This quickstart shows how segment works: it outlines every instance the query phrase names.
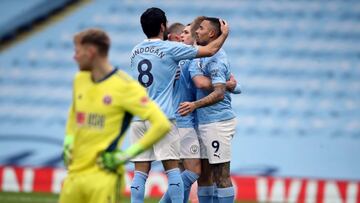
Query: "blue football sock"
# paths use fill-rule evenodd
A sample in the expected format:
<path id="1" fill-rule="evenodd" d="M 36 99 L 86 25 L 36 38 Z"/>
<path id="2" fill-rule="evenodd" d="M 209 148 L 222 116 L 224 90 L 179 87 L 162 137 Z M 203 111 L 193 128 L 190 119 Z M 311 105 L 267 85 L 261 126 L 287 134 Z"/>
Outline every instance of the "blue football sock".
<path id="1" fill-rule="evenodd" d="M 214 186 L 212 187 L 214 187 L 213 202 L 214 203 L 219 203 L 218 197 L 218 193 L 216 184 L 214 184 Z"/>
<path id="2" fill-rule="evenodd" d="M 218 193 L 218 197 L 219 203 L 233 203 L 234 201 L 235 196 L 235 192 L 233 187 L 229 187 L 225 188 L 217 188 Z"/>
<path id="3" fill-rule="evenodd" d="M 172 203 L 183 203 L 184 193 L 184 187 L 183 180 L 182 180 L 179 168 L 175 168 L 167 171 L 166 172 L 168 179 L 168 188 L 167 193 L 168 193 Z"/>
<path id="4" fill-rule="evenodd" d="M 134 177 L 132 181 L 131 188 L 131 202 L 134 203 L 140 203 L 144 202 L 145 184 L 148 176 L 146 173 L 139 171 L 135 171 L 134 173 Z"/>
<path id="5" fill-rule="evenodd" d="M 163 195 L 159 202 L 160 203 L 171 203 L 171 199 L 170 198 L 169 193 L 167 190 Z"/>
<path id="6" fill-rule="evenodd" d="M 201 186 L 199 187 L 198 188 L 198 193 L 197 191 L 199 203 L 212 203 L 213 201 L 214 186 Z"/>
<path id="7" fill-rule="evenodd" d="M 181 177 L 183 181 L 184 185 L 184 201 L 182 202 L 187 203 L 188 201 L 190 192 L 192 184 L 197 180 L 199 176 L 195 173 L 191 171 L 187 170 L 186 170 L 181 173 Z M 163 196 L 160 201 L 160 203 L 171 203 L 171 200 L 168 192 L 166 192 Z"/>
<path id="8" fill-rule="evenodd" d="M 192 184 L 199 178 L 199 175 L 189 170 L 186 170 L 181 173 L 181 176 L 184 183 L 184 203 L 187 203 L 189 198 L 190 193 Z"/>

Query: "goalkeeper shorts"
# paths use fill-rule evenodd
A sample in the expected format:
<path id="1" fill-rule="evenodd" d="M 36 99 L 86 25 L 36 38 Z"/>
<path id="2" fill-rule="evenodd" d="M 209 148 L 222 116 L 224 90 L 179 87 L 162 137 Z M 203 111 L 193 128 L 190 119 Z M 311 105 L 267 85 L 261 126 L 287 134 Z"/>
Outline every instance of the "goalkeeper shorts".
<path id="1" fill-rule="evenodd" d="M 103 171 L 91 173 L 85 174 L 74 174 L 68 175 L 64 181 L 63 187 L 60 194 L 60 203 L 98 203 L 102 202 L 111 203 L 119 203 L 124 201 L 123 196 L 125 187 L 125 183 L 123 175 L 119 175 L 114 173 Z"/>

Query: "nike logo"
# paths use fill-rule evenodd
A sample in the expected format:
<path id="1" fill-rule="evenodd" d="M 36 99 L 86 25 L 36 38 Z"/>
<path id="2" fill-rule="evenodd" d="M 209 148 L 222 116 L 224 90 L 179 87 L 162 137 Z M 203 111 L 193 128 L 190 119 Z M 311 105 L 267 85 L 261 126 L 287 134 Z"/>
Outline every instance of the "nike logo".
<path id="1" fill-rule="evenodd" d="M 214 154 L 214 156 L 219 158 L 220 160 L 220 155 L 216 154 Z"/>
<path id="2" fill-rule="evenodd" d="M 175 183 L 170 183 L 169 186 L 173 186 L 172 185 L 180 187 L 180 183 L 173 184 Z"/>
<path id="3" fill-rule="evenodd" d="M 131 186 L 131 189 L 135 189 L 139 191 L 139 187 L 141 186 Z"/>

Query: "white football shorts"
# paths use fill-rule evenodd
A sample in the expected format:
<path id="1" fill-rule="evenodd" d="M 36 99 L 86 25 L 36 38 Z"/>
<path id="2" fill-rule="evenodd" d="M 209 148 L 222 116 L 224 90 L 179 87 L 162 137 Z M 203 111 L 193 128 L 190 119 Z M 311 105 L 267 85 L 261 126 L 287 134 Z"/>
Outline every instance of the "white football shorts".
<path id="1" fill-rule="evenodd" d="M 198 134 L 194 128 L 178 128 L 178 129 L 180 136 L 180 158 L 183 159 L 199 159 L 200 157 L 200 147 Z"/>
<path id="2" fill-rule="evenodd" d="M 233 137 L 235 133 L 236 125 L 236 118 L 233 119 L 206 124 L 199 125 L 200 149 L 201 159 L 208 159 L 210 164 L 214 164 L 230 162 L 231 158 L 231 144 Z"/>
<path id="3" fill-rule="evenodd" d="M 132 162 L 143 161 L 152 161 L 175 160 L 180 160 L 180 138 L 177 127 L 176 127 L 174 122 L 172 122 L 172 127 L 171 131 L 151 148 L 144 152 L 140 154 L 131 160 Z M 144 134 L 150 126 L 149 121 L 133 121 L 130 126 L 130 140 L 131 144 L 136 143 Z"/>

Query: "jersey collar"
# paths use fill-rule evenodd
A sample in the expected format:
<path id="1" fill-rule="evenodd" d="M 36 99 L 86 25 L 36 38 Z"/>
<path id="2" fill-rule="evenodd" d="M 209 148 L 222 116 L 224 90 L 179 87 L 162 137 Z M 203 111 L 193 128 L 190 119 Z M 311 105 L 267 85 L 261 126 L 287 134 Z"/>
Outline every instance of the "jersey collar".
<path id="1" fill-rule="evenodd" d="M 115 73 L 116 73 L 118 69 L 116 68 L 114 68 L 110 73 L 100 80 L 95 82 L 95 83 L 99 83 L 103 81 L 104 81 Z"/>
<path id="2" fill-rule="evenodd" d="M 153 39 L 144 39 L 145 42 L 149 42 L 158 41 L 163 41 L 161 39 L 157 38 Z"/>

